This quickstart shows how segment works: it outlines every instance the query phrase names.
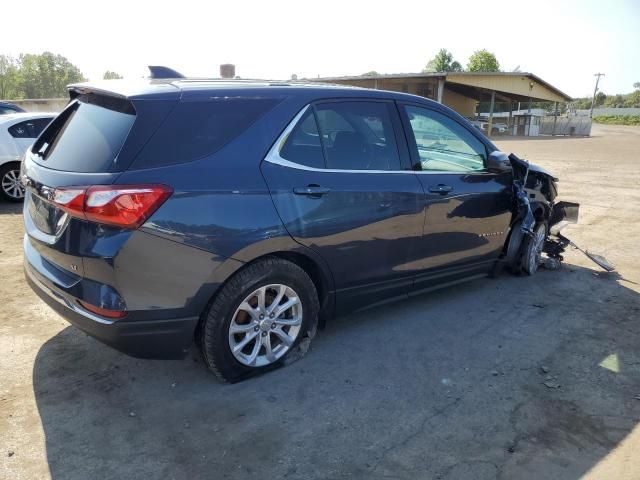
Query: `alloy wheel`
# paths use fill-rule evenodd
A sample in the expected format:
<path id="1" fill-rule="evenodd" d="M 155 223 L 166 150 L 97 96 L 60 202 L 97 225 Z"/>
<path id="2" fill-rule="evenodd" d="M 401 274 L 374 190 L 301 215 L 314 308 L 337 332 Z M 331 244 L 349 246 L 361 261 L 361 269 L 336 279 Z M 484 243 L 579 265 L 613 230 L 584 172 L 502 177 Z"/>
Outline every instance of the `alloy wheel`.
<path id="1" fill-rule="evenodd" d="M 229 346 L 234 357 L 242 364 L 253 367 L 260 367 L 274 363 L 289 351 L 297 339 L 302 324 L 303 310 L 300 298 L 291 287 L 281 284 L 271 284 L 259 288 L 251 293 L 240 304 L 234 314 L 229 327 Z"/>
<path id="2" fill-rule="evenodd" d="M 542 252 L 546 236 L 546 229 L 544 225 L 540 225 L 535 231 L 529 248 L 527 254 L 527 267 L 526 269 L 529 274 L 535 273 L 542 260 Z"/>
<path id="3" fill-rule="evenodd" d="M 25 189 L 20 181 L 20 173 L 18 169 L 13 169 L 7 171 L 4 175 L 1 180 L 1 187 L 4 193 L 9 197 L 16 200 L 20 200 L 24 198 L 25 193 Z"/>

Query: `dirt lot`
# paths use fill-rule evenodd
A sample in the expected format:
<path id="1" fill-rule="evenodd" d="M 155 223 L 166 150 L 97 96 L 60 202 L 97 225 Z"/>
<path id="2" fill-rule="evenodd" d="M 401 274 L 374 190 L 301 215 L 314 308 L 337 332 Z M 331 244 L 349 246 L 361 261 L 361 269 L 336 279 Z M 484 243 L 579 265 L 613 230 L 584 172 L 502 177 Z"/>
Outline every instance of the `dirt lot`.
<path id="1" fill-rule="evenodd" d="M 543 271 L 532 278 L 503 277 L 473 282 L 405 302 L 334 320 L 316 339 L 311 352 L 302 361 L 262 377 L 232 386 L 218 384 L 194 355 L 183 361 L 144 361 L 125 357 L 79 332 L 46 308 L 26 286 L 21 269 L 22 219 L 18 208 L 0 203 L 0 479 L 122 479 L 261 478 L 518 479 L 640 478 L 640 253 L 640 127 L 595 126 L 592 139 L 510 139 L 498 142 L 501 147 L 540 164 L 561 176 L 561 197 L 582 203 L 580 224 L 569 228 L 568 235 L 580 245 L 605 255 L 619 267 L 619 275 L 605 274 L 578 253 L 570 252 L 562 271 Z"/>

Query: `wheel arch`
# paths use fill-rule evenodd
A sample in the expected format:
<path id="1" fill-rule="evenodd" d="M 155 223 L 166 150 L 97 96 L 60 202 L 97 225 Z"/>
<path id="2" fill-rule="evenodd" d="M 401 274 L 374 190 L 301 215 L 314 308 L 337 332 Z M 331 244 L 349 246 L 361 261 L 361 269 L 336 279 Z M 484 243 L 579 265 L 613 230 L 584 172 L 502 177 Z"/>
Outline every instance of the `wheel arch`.
<path id="1" fill-rule="evenodd" d="M 0 168 L 8 165 L 15 164 L 18 166 L 22 165 L 21 164 L 21 160 L 17 159 L 12 159 L 6 160 L 8 159 L 2 160 L 0 158 Z"/>
<path id="2" fill-rule="evenodd" d="M 333 292 L 332 283 L 332 279 L 330 273 L 321 265 L 319 260 L 314 259 L 302 253 L 295 251 L 279 251 L 266 255 L 280 258 L 291 262 L 297 265 L 301 268 L 308 274 L 315 286 L 320 304 L 320 312 L 319 321 L 322 326 L 326 320 L 326 316 L 332 313 L 326 310 L 333 308 L 330 292 Z"/>
<path id="3" fill-rule="evenodd" d="M 334 289 L 333 284 L 333 278 L 328 268 L 320 258 L 311 251 L 303 253 L 299 251 L 277 250 L 257 256 L 248 261 L 233 261 L 233 265 L 229 267 L 226 278 L 222 282 L 218 284 L 215 290 L 206 303 L 202 311 L 200 320 L 195 330 L 196 339 L 199 335 L 204 316 L 220 291 L 232 278 L 243 270 L 261 260 L 274 257 L 289 261 L 295 264 L 304 270 L 312 281 L 316 289 L 320 305 L 320 311 L 318 321 L 318 327 L 323 328 L 328 318 L 333 315 L 335 306 L 335 300 L 333 294 Z"/>

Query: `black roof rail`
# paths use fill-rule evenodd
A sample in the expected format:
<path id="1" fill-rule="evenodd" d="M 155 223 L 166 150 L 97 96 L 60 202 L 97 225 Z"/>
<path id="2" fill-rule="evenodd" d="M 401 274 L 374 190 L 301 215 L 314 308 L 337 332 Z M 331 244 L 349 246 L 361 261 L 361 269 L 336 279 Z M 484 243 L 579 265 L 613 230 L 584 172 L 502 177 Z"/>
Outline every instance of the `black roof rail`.
<path id="1" fill-rule="evenodd" d="M 167 67 L 163 66 L 148 66 L 150 73 L 150 78 L 155 79 L 164 79 L 181 78 L 185 78 L 185 76 L 177 71 Z"/>

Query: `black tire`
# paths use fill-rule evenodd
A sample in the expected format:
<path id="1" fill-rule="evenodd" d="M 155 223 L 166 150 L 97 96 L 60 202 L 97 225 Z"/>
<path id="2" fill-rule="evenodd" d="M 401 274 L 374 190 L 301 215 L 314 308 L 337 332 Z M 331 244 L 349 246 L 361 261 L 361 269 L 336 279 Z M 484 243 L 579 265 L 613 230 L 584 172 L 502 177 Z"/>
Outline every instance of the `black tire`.
<path id="1" fill-rule="evenodd" d="M 275 257 L 268 257 L 247 266 L 235 274 L 216 295 L 203 316 L 197 340 L 204 360 L 209 369 L 221 380 L 233 383 L 253 375 L 265 372 L 282 365 L 286 358 L 297 349 L 304 337 L 311 338 L 315 332 L 318 320 L 319 302 L 315 285 L 305 271 L 294 263 Z M 294 343 L 282 357 L 269 365 L 257 367 L 244 365 L 233 355 L 229 342 L 229 329 L 236 310 L 246 297 L 259 288 L 271 284 L 281 284 L 291 287 L 297 294 L 302 307 L 302 324 Z"/>
<path id="2" fill-rule="evenodd" d="M 506 243 L 506 250 L 504 260 L 505 268 L 511 273 L 515 275 L 520 275 L 520 261 L 523 241 L 525 236 L 522 231 L 522 222 L 517 220 L 511 228 L 508 239 Z"/>
<path id="3" fill-rule="evenodd" d="M 527 235 L 523 241 L 519 264 L 519 271 L 522 273 L 530 276 L 535 274 L 541 262 L 533 260 L 538 255 L 533 251 L 539 247 L 540 251 L 544 247 L 544 243 L 547 237 L 548 231 L 546 222 L 538 222 L 533 229 L 533 235 Z M 539 238 L 542 237 L 542 244 L 538 245 Z"/>
<path id="4" fill-rule="evenodd" d="M 5 183 L 9 181 L 9 176 L 13 171 L 13 175 L 19 178 L 20 170 L 20 162 L 11 162 L 0 166 L 0 198 L 6 201 L 16 203 L 21 203 L 24 199 L 24 190 L 22 187 L 22 196 L 17 197 L 12 195 L 10 192 L 5 190 Z"/>

